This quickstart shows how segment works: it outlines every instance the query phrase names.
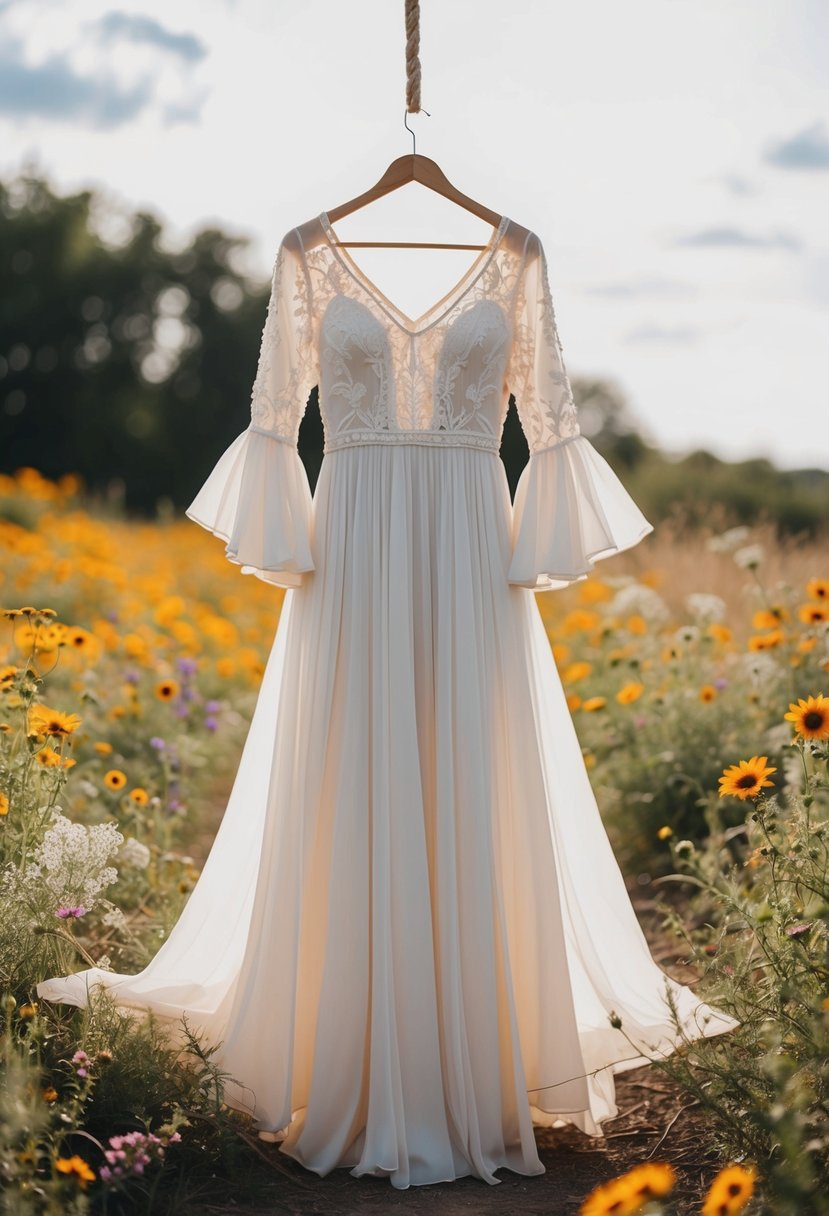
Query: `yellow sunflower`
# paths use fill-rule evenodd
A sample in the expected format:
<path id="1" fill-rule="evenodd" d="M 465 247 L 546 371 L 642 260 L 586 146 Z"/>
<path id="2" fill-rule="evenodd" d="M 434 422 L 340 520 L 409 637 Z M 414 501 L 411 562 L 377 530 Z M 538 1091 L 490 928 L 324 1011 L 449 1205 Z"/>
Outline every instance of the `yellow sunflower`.
<path id="1" fill-rule="evenodd" d="M 644 691 L 644 686 L 641 682 L 631 681 L 623 686 L 615 695 L 615 699 L 621 704 L 626 705 L 631 703 L 638 699 Z"/>
<path id="2" fill-rule="evenodd" d="M 708 625 L 708 633 L 718 641 L 724 643 L 731 641 L 733 636 L 732 630 L 726 626 L 717 622 L 713 622 Z"/>
<path id="3" fill-rule="evenodd" d="M 177 682 L 171 679 L 166 679 L 156 683 L 155 694 L 160 700 L 170 700 L 176 696 L 179 690 Z"/>
<path id="4" fill-rule="evenodd" d="M 782 620 L 786 619 L 788 613 L 785 608 L 773 606 L 771 609 L 761 609 L 754 613 L 752 620 L 753 628 L 757 630 L 766 630 L 778 628 Z"/>
<path id="5" fill-rule="evenodd" d="M 654 1162 L 656 1163 L 644 1163 L 631 1169 L 622 1177 L 628 1184 L 633 1195 L 638 1195 L 642 1204 L 651 1200 L 660 1198 L 668 1195 L 676 1184 L 677 1174 L 673 1167 L 668 1163 Z"/>
<path id="6" fill-rule="evenodd" d="M 736 1164 L 724 1167 L 714 1179 L 705 1198 L 701 1216 L 737 1216 L 744 1208 L 753 1193 L 756 1176 L 756 1168 L 752 1165 L 748 1167 Z"/>
<path id="7" fill-rule="evenodd" d="M 585 678 L 592 672 L 592 664 L 587 661 L 576 661 L 569 664 L 562 672 L 562 680 L 566 683 L 572 683 Z"/>
<path id="8" fill-rule="evenodd" d="M 74 1177 L 81 1189 L 85 1189 L 87 1183 L 95 1180 L 95 1173 L 81 1156 L 76 1155 L 69 1158 L 58 1158 L 55 1163 L 57 1171 L 66 1175 Z"/>
<path id="9" fill-rule="evenodd" d="M 705 684 L 700 689 L 698 695 L 700 700 L 705 703 L 709 703 L 716 699 L 718 693 L 716 687 L 711 684 Z"/>
<path id="10" fill-rule="evenodd" d="M 785 719 L 793 722 L 795 731 L 803 738 L 810 740 L 829 740 L 829 699 L 820 693 L 817 697 L 809 696 L 807 700 L 799 699 L 797 703 L 790 703 L 789 712 L 784 715 Z"/>
<path id="11" fill-rule="evenodd" d="M 829 580 L 825 579 L 814 578 L 809 581 L 806 586 L 806 593 L 809 598 L 817 600 L 829 601 Z"/>
<path id="12" fill-rule="evenodd" d="M 78 714 L 66 714 L 43 705 L 35 705 L 29 709 L 27 734 L 31 736 L 36 735 L 44 735 L 67 736 L 76 730 L 82 720 Z"/>
<path id="13" fill-rule="evenodd" d="M 801 622 L 805 624 L 820 624 L 829 620 L 829 604 L 823 602 L 815 601 L 800 605 L 798 609 L 798 616 Z"/>
<path id="14" fill-rule="evenodd" d="M 583 711 L 590 712 L 602 709 L 607 704 L 605 696 L 593 696 L 583 701 L 581 708 Z"/>
<path id="15" fill-rule="evenodd" d="M 37 752 L 36 757 L 37 761 L 44 767 L 62 767 L 66 769 L 71 768 L 77 763 L 75 759 L 68 756 L 64 757 L 50 747 L 47 746 L 42 748 Z"/>
<path id="16" fill-rule="evenodd" d="M 646 1200 L 640 1195 L 636 1186 L 631 1184 L 627 1175 L 622 1175 L 598 1186 L 588 1194 L 579 1209 L 579 1216 L 631 1216 L 640 1211 Z"/>
<path id="17" fill-rule="evenodd" d="M 9 810 L 9 801 L 8 797 L 4 792 L 0 791 L 0 816 L 4 816 L 8 814 Z"/>
<path id="18" fill-rule="evenodd" d="M 670 838 L 673 834 L 673 829 L 668 825 L 663 825 L 657 832 L 658 839 L 663 840 Z"/>
<path id="19" fill-rule="evenodd" d="M 112 753 L 113 749 L 112 745 L 107 741 L 96 741 L 93 745 L 94 751 L 100 755 L 108 755 Z"/>
<path id="20" fill-rule="evenodd" d="M 134 787 L 129 793 L 130 798 L 137 806 L 145 806 L 149 800 L 149 796 L 146 790 L 141 787 Z"/>
<path id="21" fill-rule="evenodd" d="M 744 760 L 724 770 L 719 780 L 719 797 L 734 796 L 742 800 L 757 796 L 763 787 L 773 786 L 772 782 L 767 779 L 770 773 L 777 771 L 775 767 L 767 767 L 767 756 L 753 756 L 749 761 Z"/>
<path id="22" fill-rule="evenodd" d="M 764 634 L 755 635 L 749 638 L 748 643 L 748 647 L 749 651 L 760 651 L 773 648 L 781 644 L 785 639 L 785 635 L 781 629 L 776 629 L 772 631 Z"/>
<path id="23" fill-rule="evenodd" d="M 127 776 L 123 771 L 114 769 L 109 771 L 103 776 L 104 783 L 109 789 L 117 791 L 123 788 L 127 782 Z"/>

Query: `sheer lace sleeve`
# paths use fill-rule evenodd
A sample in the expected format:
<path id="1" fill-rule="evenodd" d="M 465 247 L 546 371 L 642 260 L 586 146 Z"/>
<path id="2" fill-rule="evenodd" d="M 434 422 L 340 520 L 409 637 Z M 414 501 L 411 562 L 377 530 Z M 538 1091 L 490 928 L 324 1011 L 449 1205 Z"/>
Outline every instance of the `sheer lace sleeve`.
<path id="1" fill-rule="evenodd" d="M 517 484 L 513 506 L 512 554 L 508 577 L 511 583 L 537 590 L 557 589 L 588 575 L 595 561 L 630 547 L 653 530 L 611 468 L 580 431 L 576 407 L 564 361 L 549 285 L 545 252 L 537 236 L 529 232 L 515 306 L 513 342 L 507 376 L 531 455 Z"/>
<path id="2" fill-rule="evenodd" d="M 304 252 L 295 229 L 281 240 L 273 270 L 270 297 L 262 335 L 257 371 L 251 391 L 251 423 L 224 452 L 186 512 L 187 516 L 226 541 L 226 557 L 266 582 L 285 587 L 297 587 L 314 567 L 311 551 L 313 501 L 306 471 L 297 449 L 299 427 L 318 374 L 313 337 L 311 292 Z"/>

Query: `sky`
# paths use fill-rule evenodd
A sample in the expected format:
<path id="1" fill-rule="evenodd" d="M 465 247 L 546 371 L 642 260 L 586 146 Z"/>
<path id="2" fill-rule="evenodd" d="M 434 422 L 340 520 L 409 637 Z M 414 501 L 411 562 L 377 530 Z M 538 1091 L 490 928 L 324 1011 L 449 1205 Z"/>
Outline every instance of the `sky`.
<path id="1" fill-rule="evenodd" d="M 645 436 L 676 456 L 701 446 L 728 460 L 765 455 L 782 468 L 829 466 L 829 4 L 822 0 L 436 0 L 421 0 L 422 114 L 408 116 L 420 152 L 434 159 L 458 189 L 537 233 L 545 249 L 563 353 L 571 376 L 607 377 L 619 388 Z M 117 215 L 147 207 L 159 215 L 176 244 L 211 222 L 252 240 L 244 268 L 267 281 L 280 238 L 288 229 L 369 189 L 394 159 L 413 150 L 405 125 L 404 0 L 133 0 L 0 0 L 0 173 L 6 181 L 27 166 L 45 174 L 59 193 L 95 188 Z M 480 218 L 415 183 L 334 224 L 343 239 L 485 241 L 491 231 Z M 354 250 L 353 257 L 407 315 L 419 315 L 453 285 L 477 254 L 471 251 Z"/>

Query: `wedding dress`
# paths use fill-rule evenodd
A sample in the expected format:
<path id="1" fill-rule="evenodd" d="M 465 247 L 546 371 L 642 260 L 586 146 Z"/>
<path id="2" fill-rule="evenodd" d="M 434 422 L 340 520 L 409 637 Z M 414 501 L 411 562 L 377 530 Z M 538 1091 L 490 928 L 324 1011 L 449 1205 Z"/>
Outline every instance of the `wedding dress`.
<path id="1" fill-rule="evenodd" d="M 592 1137 L 616 1114 L 614 1074 L 675 1050 L 684 1040 L 720 1034 L 740 1024 L 666 976 L 649 952 L 600 816 L 534 594 L 585 579 L 596 561 L 632 546 L 653 530 L 605 461 L 581 433 L 555 321 L 544 250 L 536 234 L 504 216 L 461 280 L 415 321 L 402 313 L 341 246 L 326 213 L 284 235 L 277 252 L 248 425 L 221 456 L 186 514 L 225 541 L 227 558 L 259 578 L 288 589 L 227 809 L 202 874 L 177 924 L 148 967 L 133 977 L 95 968 L 39 984 L 40 997 L 83 1005 L 89 985 L 105 984 L 118 1004 L 189 1022 L 221 1046 L 215 1059 L 234 1079 L 226 1098 L 279 1140 L 281 1150 L 322 1176 L 337 1166 L 386 1177 L 397 1188 L 473 1175 L 495 1184 L 500 1166 L 528 1175 L 543 1173 L 532 1126 L 571 1123 Z M 324 456 L 313 499 L 296 444 L 300 420 L 316 383 L 325 433 Z M 530 452 L 512 504 L 498 446 L 512 391 Z M 675 1032 L 668 997 L 683 1029 Z"/>

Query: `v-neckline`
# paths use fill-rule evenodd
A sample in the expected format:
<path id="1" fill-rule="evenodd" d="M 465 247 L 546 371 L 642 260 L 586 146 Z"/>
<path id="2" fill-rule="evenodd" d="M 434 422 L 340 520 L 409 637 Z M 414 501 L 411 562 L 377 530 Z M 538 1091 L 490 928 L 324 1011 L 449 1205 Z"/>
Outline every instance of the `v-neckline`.
<path id="1" fill-rule="evenodd" d="M 331 224 L 327 212 L 323 211 L 318 216 L 325 238 L 334 255 L 351 275 L 404 332 L 412 336 L 425 332 L 445 316 L 473 284 L 489 263 L 495 252 L 509 221 L 508 216 L 501 216 L 498 224 L 493 227 L 490 237 L 470 266 L 461 277 L 447 292 L 416 319 L 411 318 L 393 303 L 353 259 L 346 249 L 337 243 L 340 239 Z"/>

